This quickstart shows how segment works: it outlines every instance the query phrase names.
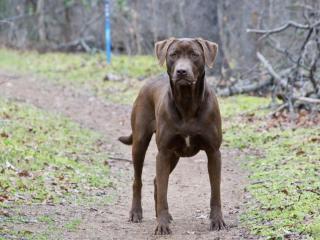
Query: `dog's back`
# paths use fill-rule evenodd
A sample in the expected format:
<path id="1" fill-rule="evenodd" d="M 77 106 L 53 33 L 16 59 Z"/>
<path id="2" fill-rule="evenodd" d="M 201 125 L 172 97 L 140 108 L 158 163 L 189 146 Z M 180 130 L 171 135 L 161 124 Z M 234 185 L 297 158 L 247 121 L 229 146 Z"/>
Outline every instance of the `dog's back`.
<path id="1" fill-rule="evenodd" d="M 144 125 L 144 128 L 152 129 L 152 133 L 155 131 L 155 127 L 153 123 L 155 120 L 155 111 L 156 105 L 160 103 L 164 96 L 169 90 L 169 81 L 168 76 L 163 74 L 153 77 L 147 80 L 140 90 L 138 95 L 133 105 L 131 120 L 132 130 L 136 124 L 135 123 L 141 119 Z M 132 134 L 128 136 L 123 136 L 119 137 L 119 141 L 127 145 L 131 145 L 133 141 L 133 137 Z M 148 119 L 148 122 L 144 121 Z M 146 126 L 151 125 L 153 126 Z"/>

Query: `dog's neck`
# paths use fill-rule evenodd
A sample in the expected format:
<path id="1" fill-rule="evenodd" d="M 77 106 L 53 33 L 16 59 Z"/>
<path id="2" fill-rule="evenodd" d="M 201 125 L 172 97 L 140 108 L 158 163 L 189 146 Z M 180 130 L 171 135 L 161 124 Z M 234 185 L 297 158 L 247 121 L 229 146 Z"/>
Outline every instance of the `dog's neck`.
<path id="1" fill-rule="evenodd" d="M 184 86 L 174 85 L 172 80 L 170 78 L 170 83 L 172 96 L 174 104 L 177 110 L 177 111 L 181 118 L 186 119 L 194 118 L 196 116 L 200 106 L 203 101 L 205 93 L 205 73 L 203 73 L 198 79 L 195 84 L 193 84 L 189 86 Z"/>

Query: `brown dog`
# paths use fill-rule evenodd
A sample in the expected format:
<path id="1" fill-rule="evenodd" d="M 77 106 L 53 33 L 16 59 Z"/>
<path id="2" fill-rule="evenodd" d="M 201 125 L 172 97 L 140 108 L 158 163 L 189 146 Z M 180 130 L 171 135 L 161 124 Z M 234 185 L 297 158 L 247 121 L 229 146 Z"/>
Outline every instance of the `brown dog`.
<path id="1" fill-rule="evenodd" d="M 208 86 L 205 79 L 205 65 L 212 68 L 218 49 L 217 44 L 201 39 L 179 39 L 171 38 L 156 43 L 155 48 L 157 57 L 161 65 L 166 62 L 169 79 L 158 79 L 147 82 L 141 90 L 134 104 L 131 118 L 132 134 L 127 137 L 119 137 L 120 141 L 125 144 L 132 144 L 132 153 L 134 168 L 133 197 L 130 218 L 133 223 L 142 221 L 141 190 L 142 186 L 141 175 L 146 151 L 153 133 L 155 133 L 158 152 L 156 159 L 156 176 L 154 180 L 154 194 L 157 222 L 155 234 L 171 234 L 169 224 L 172 219 L 168 209 L 167 192 L 169 175 L 175 167 L 180 157 L 188 157 L 193 156 L 201 150 L 206 152 L 208 159 L 208 169 L 211 187 L 210 216 L 210 230 L 220 230 L 226 227 L 222 216 L 220 194 L 220 184 L 221 158 L 219 149 L 222 141 L 221 120 L 219 108 L 215 94 Z"/>

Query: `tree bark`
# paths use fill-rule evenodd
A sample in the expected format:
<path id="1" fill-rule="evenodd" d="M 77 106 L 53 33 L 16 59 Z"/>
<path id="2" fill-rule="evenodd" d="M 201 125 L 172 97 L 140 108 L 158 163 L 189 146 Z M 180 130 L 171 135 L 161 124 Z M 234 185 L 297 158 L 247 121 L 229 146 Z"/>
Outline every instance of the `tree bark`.
<path id="1" fill-rule="evenodd" d="M 45 17 L 45 11 L 44 13 L 45 4 L 45 0 L 38 0 L 37 5 L 38 24 L 38 33 L 40 42 L 46 42 L 47 39 L 46 36 Z"/>

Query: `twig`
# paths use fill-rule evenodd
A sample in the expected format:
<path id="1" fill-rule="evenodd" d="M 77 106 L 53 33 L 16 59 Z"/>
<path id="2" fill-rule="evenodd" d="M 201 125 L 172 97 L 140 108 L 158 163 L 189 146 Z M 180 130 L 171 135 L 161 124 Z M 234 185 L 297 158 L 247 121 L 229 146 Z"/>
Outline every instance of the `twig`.
<path id="1" fill-rule="evenodd" d="M 286 80 L 282 78 L 281 77 L 279 74 L 277 74 L 267 59 L 259 52 L 257 52 L 257 57 L 268 71 L 273 78 L 282 86 L 285 86 L 286 84 Z"/>
<path id="2" fill-rule="evenodd" d="M 269 35 L 276 33 L 282 32 L 283 31 L 290 27 L 294 27 L 298 29 L 302 29 L 306 30 L 314 28 L 320 25 L 320 21 L 318 21 L 311 25 L 307 24 L 307 25 L 302 24 L 292 21 L 290 21 L 285 24 L 277 28 L 267 30 L 257 29 L 246 29 L 247 33 L 251 33 L 264 34 L 260 39 L 262 39 Z"/>
<path id="3" fill-rule="evenodd" d="M 311 192 L 316 194 L 320 196 L 320 192 L 312 189 L 302 189 L 305 191 Z"/>
<path id="4" fill-rule="evenodd" d="M 63 43 L 55 47 L 54 50 L 63 50 L 67 51 L 71 48 L 78 47 L 76 46 L 81 46 L 85 51 L 90 52 L 91 49 L 90 48 L 87 44 L 86 41 L 91 41 L 95 38 L 92 36 L 87 36 L 89 37 L 77 39 L 66 43 Z"/>
<path id="5" fill-rule="evenodd" d="M 101 18 L 103 14 L 104 13 L 101 13 L 95 17 L 91 19 L 81 28 L 79 32 L 79 36 L 82 36 L 84 32 L 85 32 L 88 27 L 100 19 L 101 19 Z"/>
<path id="6" fill-rule="evenodd" d="M 267 42 L 271 48 L 275 49 L 278 52 L 286 56 L 291 62 L 296 64 L 296 60 L 293 57 L 288 50 L 289 49 L 284 49 L 279 46 L 280 44 L 275 40 L 269 36 L 267 40 L 269 39 L 271 41 L 267 41 Z"/>
<path id="7" fill-rule="evenodd" d="M 283 103 L 285 104 L 280 105 L 276 110 L 269 114 L 269 116 L 273 117 L 277 114 L 276 113 L 280 112 L 286 108 L 288 107 L 288 103 Z"/>
<path id="8" fill-rule="evenodd" d="M 305 97 L 298 97 L 296 98 L 292 98 L 296 101 L 300 101 L 312 104 L 320 104 L 320 99 L 311 98 Z"/>
<path id="9" fill-rule="evenodd" d="M 132 163 L 132 160 L 124 158 L 116 157 L 111 157 L 113 156 L 109 157 L 109 159 L 113 160 L 124 161 Z"/>
<path id="10" fill-rule="evenodd" d="M 91 49 L 83 38 L 82 40 L 81 38 L 80 43 L 81 45 L 86 52 L 91 52 Z"/>
<path id="11" fill-rule="evenodd" d="M 10 21 L 4 20 L 0 20 L 0 24 L 6 24 L 10 25 L 12 23 Z"/>

